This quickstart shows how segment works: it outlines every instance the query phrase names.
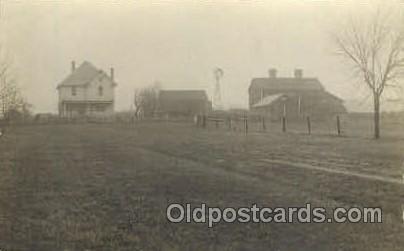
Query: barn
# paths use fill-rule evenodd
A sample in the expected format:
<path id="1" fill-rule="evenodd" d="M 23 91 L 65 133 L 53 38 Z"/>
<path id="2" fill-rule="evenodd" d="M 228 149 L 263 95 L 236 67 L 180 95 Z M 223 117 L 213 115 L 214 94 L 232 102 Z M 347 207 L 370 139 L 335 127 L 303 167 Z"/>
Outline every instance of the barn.
<path id="1" fill-rule="evenodd" d="M 249 106 L 250 110 L 270 117 L 274 120 L 284 116 L 289 120 L 296 120 L 308 116 L 319 119 L 326 119 L 335 115 L 347 112 L 342 99 L 328 92 L 317 78 L 304 78 L 302 69 L 296 69 L 294 73 L 294 77 L 277 77 L 277 73 L 276 69 L 269 69 L 269 77 L 265 78 L 256 78 L 252 79 L 249 89 Z"/>
<path id="2" fill-rule="evenodd" d="M 159 111 L 162 114 L 173 116 L 192 116 L 196 114 L 203 114 L 208 112 L 212 110 L 212 103 L 210 102 L 206 93 L 204 90 L 160 90 L 158 95 Z"/>

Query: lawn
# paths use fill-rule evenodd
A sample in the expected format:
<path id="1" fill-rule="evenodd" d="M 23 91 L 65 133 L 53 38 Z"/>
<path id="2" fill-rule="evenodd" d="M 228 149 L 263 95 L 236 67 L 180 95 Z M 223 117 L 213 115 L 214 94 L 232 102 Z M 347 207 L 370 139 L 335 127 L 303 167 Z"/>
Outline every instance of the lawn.
<path id="1" fill-rule="evenodd" d="M 379 141 L 364 137 L 338 137 L 330 135 L 306 135 L 302 133 L 282 133 L 277 131 L 245 133 L 212 128 L 202 129 L 187 123 L 157 122 L 142 122 L 135 125 L 95 124 L 20 126 L 8 131 L 0 140 L 0 247 L 4 250 L 235 250 L 402 250 L 404 246 L 402 208 L 404 186 L 386 179 L 401 180 L 404 140 L 399 137 L 388 137 Z M 340 206 L 383 207 L 383 224 L 350 223 L 332 224 L 221 223 L 210 229 L 206 224 L 169 223 L 165 215 L 168 204 L 174 202 L 224 207 L 250 206 L 254 203 L 263 206 L 303 206 L 308 203 L 329 208 Z M 344 174 L 298 167 L 302 164 L 332 170 L 344 170 Z M 377 176 L 380 180 L 348 175 L 352 172 Z"/>

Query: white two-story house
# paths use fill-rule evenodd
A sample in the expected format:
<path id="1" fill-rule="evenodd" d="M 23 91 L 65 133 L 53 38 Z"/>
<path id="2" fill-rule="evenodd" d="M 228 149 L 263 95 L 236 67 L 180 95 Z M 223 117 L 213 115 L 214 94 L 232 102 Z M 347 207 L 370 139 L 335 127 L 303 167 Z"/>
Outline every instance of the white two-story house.
<path id="1" fill-rule="evenodd" d="M 62 117 L 72 118 L 73 117 L 100 116 L 106 116 L 112 114 L 114 110 L 114 89 L 117 85 L 114 80 L 114 69 L 111 68 L 109 76 L 103 71 L 94 67 L 90 62 L 85 61 L 76 69 L 74 60 L 72 63 L 72 71 L 70 75 L 57 86 L 59 97 L 59 115 Z"/>

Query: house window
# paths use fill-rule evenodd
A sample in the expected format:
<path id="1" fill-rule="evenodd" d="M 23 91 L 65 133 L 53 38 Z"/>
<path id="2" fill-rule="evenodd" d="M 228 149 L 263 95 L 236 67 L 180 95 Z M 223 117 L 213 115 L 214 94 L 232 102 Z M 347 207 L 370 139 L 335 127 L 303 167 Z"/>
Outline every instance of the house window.
<path id="1" fill-rule="evenodd" d="M 76 87 L 72 87 L 71 91 L 71 95 L 74 96 L 78 95 L 77 94 L 77 92 Z"/>
<path id="2" fill-rule="evenodd" d="M 103 96 L 103 87 L 101 86 L 99 86 L 98 91 L 99 96 Z"/>

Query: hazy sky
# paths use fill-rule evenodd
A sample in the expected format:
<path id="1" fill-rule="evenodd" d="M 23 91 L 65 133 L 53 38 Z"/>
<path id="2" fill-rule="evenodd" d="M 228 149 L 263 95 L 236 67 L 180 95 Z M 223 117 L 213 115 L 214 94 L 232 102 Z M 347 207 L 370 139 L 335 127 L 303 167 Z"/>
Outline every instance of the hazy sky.
<path id="1" fill-rule="evenodd" d="M 2 0 L 0 22 L 2 43 L 14 60 L 15 69 L 24 94 L 37 112 L 57 112 L 57 84 L 69 74 L 72 60 L 79 64 L 85 59 L 107 72 L 112 65 L 115 69 L 115 77 L 118 84 L 116 91 L 116 109 L 129 109 L 134 89 L 159 81 L 163 88 L 183 88 L 211 90 L 214 82 L 212 70 L 219 65 L 224 71 L 223 85 L 224 99 L 227 106 L 246 107 L 248 102 L 247 89 L 252 78 L 268 76 L 268 68 L 278 68 L 278 76 L 292 76 L 294 68 L 303 68 L 305 76 L 318 77 L 327 90 L 345 99 L 360 98 L 366 96 L 365 90 L 352 85 L 352 78 L 343 71 L 343 66 L 334 55 L 329 33 L 340 23 L 340 19 L 348 12 L 357 11 L 370 5 L 351 2 L 267 1 L 117 1 L 20 1 Z"/>

